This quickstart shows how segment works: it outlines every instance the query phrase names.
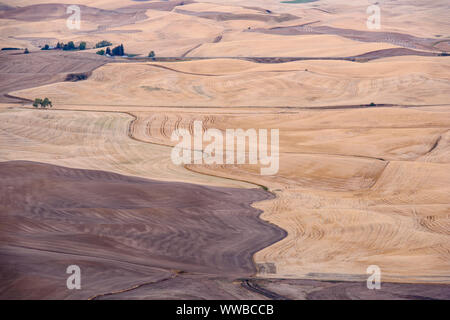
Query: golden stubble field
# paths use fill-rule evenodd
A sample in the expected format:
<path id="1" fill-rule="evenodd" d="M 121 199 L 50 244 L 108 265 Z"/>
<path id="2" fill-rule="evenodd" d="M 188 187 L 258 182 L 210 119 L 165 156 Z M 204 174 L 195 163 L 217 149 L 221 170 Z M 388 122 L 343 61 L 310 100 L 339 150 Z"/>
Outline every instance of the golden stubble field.
<path id="1" fill-rule="evenodd" d="M 146 18 L 138 15 L 127 24 L 116 26 L 109 20 L 83 22 L 88 32 L 74 32 L 64 28 L 65 20 L 58 18 L 52 22 L 2 19 L 0 29 L 2 46 L 26 46 L 34 50 L 47 41 L 87 41 L 90 46 L 103 39 L 124 44 L 129 52 L 145 55 L 152 49 L 160 56 L 210 57 L 205 60 L 170 62 L 115 60 L 94 70 L 87 81 L 59 82 L 8 92 L 15 96 L 28 99 L 46 96 L 53 101 L 55 110 L 33 110 L 30 106 L 2 105 L 0 116 L 0 160 L 30 160 L 77 168 L 103 170 L 153 179 L 211 185 L 247 188 L 264 185 L 277 197 L 253 205 L 264 211 L 261 218 L 288 231 L 286 238 L 256 253 L 254 259 L 257 264 L 275 264 L 275 271 L 258 273 L 259 277 L 303 279 L 352 280 L 364 278 L 368 265 L 380 265 L 384 281 L 449 283 L 450 257 L 450 109 L 450 61 L 447 57 L 395 56 L 360 62 L 318 59 L 275 64 L 257 63 L 236 57 L 346 57 L 403 46 L 387 41 L 359 41 L 335 34 L 278 35 L 247 31 L 258 28 L 288 27 L 312 22 L 316 25 L 365 31 L 367 1 L 321 1 L 293 6 L 271 1 L 215 1 L 192 3 L 166 10 L 155 8 L 145 9 Z M 247 165 L 221 166 L 191 165 L 186 167 L 174 166 L 170 160 L 172 130 L 191 127 L 194 120 L 202 120 L 205 128 L 280 129 L 280 171 L 272 176 L 260 176 L 258 167 Z M 383 31 L 436 40 L 448 39 L 450 28 L 444 16 L 449 10 L 445 0 L 421 5 L 406 1 L 384 1 Z M 74 3 L 111 10 L 125 7 L 122 1 L 100 0 Z M 7 1 L 7 5 L 22 6 L 41 3 L 46 1 Z M 446 45 L 441 43 L 428 52 L 439 53 Z M 261 8 L 273 10 L 272 14 L 262 13 Z M 85 55 L 92 55 L 94 50 L 88 50 Z"/>

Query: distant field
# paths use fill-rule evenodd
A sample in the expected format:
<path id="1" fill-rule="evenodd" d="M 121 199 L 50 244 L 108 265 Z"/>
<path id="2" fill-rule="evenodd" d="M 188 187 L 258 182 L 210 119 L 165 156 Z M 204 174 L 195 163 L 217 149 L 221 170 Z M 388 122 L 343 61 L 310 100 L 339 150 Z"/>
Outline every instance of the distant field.
<path id="1" fill-rule="evenodd" d="M 300 3 L 305 3 L 319 1 L 317 0 L 293 0 L 291 1 L 282 1 L 282 3 L 289 3 L 293 4 Z"/>

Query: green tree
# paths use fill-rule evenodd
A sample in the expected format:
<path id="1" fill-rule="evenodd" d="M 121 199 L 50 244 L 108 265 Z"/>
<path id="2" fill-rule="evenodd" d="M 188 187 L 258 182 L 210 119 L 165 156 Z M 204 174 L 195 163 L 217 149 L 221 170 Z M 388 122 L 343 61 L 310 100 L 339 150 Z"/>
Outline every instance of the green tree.
<path id="1" fill-rule="evenodd" d="M 33 107 L 37 108 L 38 106 L 42 104 L 42 99 L 36 98 L 33 103 Z"/>
<path id="2" fill-rule="evenodd" d="M 108 47 L 107 46 L 106 53 L 107 55 L 111 55 L 111 49 Z"/>
<path id="3" fill-rule="evenodd" d="M 106 52 L 102 49 L 98 51 L 95 53 L 99 55 L 104 55 L 105 53 Z"/>
<path id="4" fill-rule="evenodd" d="M 79 46 L 79 50 L 85 50 L 86 48 L 86 42 L 82 41 L 84 42 L 80 42 Z"/>
<path id="5" fill-rule="evenodd" d="M 52 107 L 52 102 L 46 97 L 45 97 L 41 104 L 42 107 L 44 108 L 48 107 L 46 106 Z"/>
<path id="6" fill-rule="evenodd" d="M 44 44 L 46 45 L 40 50 L 49 50 L 49 45 L 48 44 Z"/>
<path id="7" fill-rule="evenodd" d="M 122 44 L 112 49 L 112 55 L 115 56 L 121 56 L 125 55 L 124 50 L 124 48 Z"/>
<path id="8" fill-rule="evenodd" d="M 45 97 L 44 99 L 36 98 L 33 103 L 33 107 L 38 108 L 40 106 L 42 108 L 52 107 L 53 106 L 51 100 L 49 98 Z"/>
<path id="9" fill-rule="evenodd" d="M 29 51 L 27 47 L 24 52 L 24 54 L 29 54 Z"/>
<path id="10" fill-rule="evenodd" d="M 73 41 L 69 41 L 68 43 L 63 46 L 63 50 L 67 51 L 70 50 L 74 50 L 76 49 L 75 45 Z"/>
<path id="11" fill-rule="evenodd" d="M 155 58 L 155 52 L 153 51 L 151 51 L 148 56 L 150 58 Z"/>

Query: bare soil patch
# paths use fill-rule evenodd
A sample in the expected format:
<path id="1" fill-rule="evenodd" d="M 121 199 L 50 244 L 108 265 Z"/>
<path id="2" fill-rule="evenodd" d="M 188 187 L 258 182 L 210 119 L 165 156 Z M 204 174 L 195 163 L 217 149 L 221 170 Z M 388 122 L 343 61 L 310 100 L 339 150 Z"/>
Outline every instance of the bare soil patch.
<path id="1" fill-rule="evenodd" d="M 9 92 L 22 89 L 31 88 L 57 82 L 66 81 L 69 74 L 81 74 L 85 73 L 88 74 L 93 70 L 103 65 L 109 61 L 108 59 L 95 54 L 85 53 L 79 53 L 56 51 L 35 52 L 28 54 L 22 54 L 22 51 L 0 51 L 0 102 L 22 102 L 23 100 L 7 95 Z"/>
<path id="2" fill-rule="evenodd" d="M 197 12 L 179 9 L 175 9 L 175 12 L 183 14 L 190 15 L 207 19 L 210 19 L 218 21 L 243 20 L 256 21 L 271 22 L 276 22 L 278 23 L 293 20 L 299 19 L 299 17 L 289 14 L 272 14 L 268 13 L 264 14 L 241 14 L 231 13 L 217 12 L 211 11 Z"/>
<path id="3" fill-rule="evenodd" d="M 347 29 L 324 26 L 298 25 L 296 26 L 277 27 L 266 29 L 260 28 L 256 29 L 246 30 L 246 32 L 258 32 L 270 34 L 284 35 L 288 36 L 293 35 L 300 35 L 323 34 L 336 35 L 354 40 L 365 42 L 379 42 L 390 43 L 396 45 L 413 49 L 426 50 L 435 50 L 434 46 L 437 40 L 429 38 L 421 38 L 406 34 L 391 32 L 380 32 L 366 31 Z"/>
<path id="4" fill-rule="evenodd" d="M 123 289 L 136 284 L 136 277 L 140 274 L 145 281 L 153 282 L 157 278 L 171 278 L 176 273 L 199 273 L 231 278 L 248 277 L 256 272 L 252 257 L 255 252 L 285 237 L 284 231 L 259 219 L 260 211 L 250 206 L 252 202 L 273 198 L 271 194 L 261 189 L 236 189 L 157 181 L 125 176 L 109 172 L 74 169 L 33 162 L 14 161 L 0 163 L 0 190 L 3 199 L 1 203 L 0 252 L 1 261 L 0 274 L 0 298 L 62 298 L 70 295 L 65 288 L 65 267 L 74 264 L 82 267 L 87 278 L 97 277 L 94 283 L 84 282 L 88 290 L 77 293 L 83 298 L 91 297 L 94 288 L 97 294 L 113 291 L 116 282 L 129 272 L 131 281 Z M 33 272 L 40 281 L 23 281 Z M 141 275 L 147 268 L 154 271 L 145 277 Z"/>

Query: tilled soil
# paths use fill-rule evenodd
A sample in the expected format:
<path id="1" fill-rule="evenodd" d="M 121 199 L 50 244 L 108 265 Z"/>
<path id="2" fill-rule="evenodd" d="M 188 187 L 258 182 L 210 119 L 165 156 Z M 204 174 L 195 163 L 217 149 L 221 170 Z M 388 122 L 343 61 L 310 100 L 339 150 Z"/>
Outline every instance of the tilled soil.
<path id="1" fill-rule="evenodd" d="M 260 211 L 251 207 L 250 203 L 272 198 L 272 194 L 260 189 L 236 189 L 157 181 L 125 176 L 109 172 L 73 169 L 34 162 L 12 161 L 0 163 L 0 193 L 2 197 L 0 204 L 0 284 L 0 297 L 4 299 L 15 298 L 45 299 L 62 298 L 90 298 L 116 291 L 120 292 L 136 285 L 170 279 L 181 273 L 190 273 L 219 276 L 231 280 L 250 276 L 256 272 L 252 257 L 255 252 L 283 238 L 286 234 L 282 229 L 258 219 Z M 65 287 L 67 276 L 65 270 L 70 265 L 79 265 L 82 273 L 82 290 L 69 290 Z M 205 290 L 202 295 L 212 297 L 216 295 Z"/>

